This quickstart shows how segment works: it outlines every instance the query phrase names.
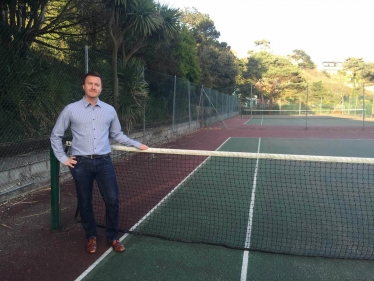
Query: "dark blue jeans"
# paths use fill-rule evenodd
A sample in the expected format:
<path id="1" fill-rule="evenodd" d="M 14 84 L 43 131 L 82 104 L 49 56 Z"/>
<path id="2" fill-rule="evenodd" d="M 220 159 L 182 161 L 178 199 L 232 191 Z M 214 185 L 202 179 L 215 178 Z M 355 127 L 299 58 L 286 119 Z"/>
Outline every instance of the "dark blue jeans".
<path id="1" fill-rule="evenodd" d="M 101 195 L 105 203 L 106 211 L 106 236 L 109 241 L 114 240 L 118 238 L 118 218 L 119 212 L 118 187 L 114 168 L 110 156 L 102 158 L 94 159 L 87 158 L 80 156 L 76 156 L 77 163 L 71 171 L 75 182 L 78 201 L 82 225 L 86 233 L 86 237 L 98 236 L 97 231 L 96 223 L 93 210 L 92 201 L 93 182 L 96 180 Z"/>

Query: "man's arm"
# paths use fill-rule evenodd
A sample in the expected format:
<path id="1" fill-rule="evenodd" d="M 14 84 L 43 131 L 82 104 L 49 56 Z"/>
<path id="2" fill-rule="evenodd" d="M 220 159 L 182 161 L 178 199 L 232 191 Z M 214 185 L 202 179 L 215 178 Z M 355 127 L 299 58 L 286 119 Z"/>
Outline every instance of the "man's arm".
<path id="1" fill-rule="evenodd" d="M 133 146 L 141 150 L 145 150 L 148 149 L 148 146 L 132 139 L 131 139 L 125 135 L 122 131 L 120 123 L 117 115 L 115 111 L 114 114 L 114 118 L 111 125 L 110 130 L 110 136 L 116 141 L 126 146 Z"/>
<path id="2" fill-rule="evenodd" d="M 69 160 L 64 151 L 62 143 L 62 139 L 66 130 L 68 127 L 70 123 L 69 113 L 67 107 L 65 107 L 65 108 L 61 113 L 57 120 L 55 125 L 52 131 L 50 139 L 52 148 L 55 156 L 60 162 L 65 164 L 65 162 Z"/>

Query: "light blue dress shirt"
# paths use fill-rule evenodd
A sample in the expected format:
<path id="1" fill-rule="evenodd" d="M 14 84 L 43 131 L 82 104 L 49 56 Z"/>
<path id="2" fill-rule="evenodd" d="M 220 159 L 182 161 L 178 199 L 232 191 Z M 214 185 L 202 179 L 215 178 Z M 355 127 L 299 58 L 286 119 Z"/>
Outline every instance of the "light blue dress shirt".
<path id="1" fill-rule="evenodd" d="M 68 158 L 64 151 L 62 143 L 62 139 L 67 128 L 70 126 L 73 135 L 72 144 L 72 155 L 103 155 L 111 152 L 110 142 L 110 138 L 124 145 L 139 148 L 141 143 L 129 138 L 122 132 L 120 123 L 115 109 L 110 105 L 99 100 L 94 107 L 84 98 L 66 106 L 58 118 L 54 127 L 50 138 L 53 151 L 57 159 L 63 164 Z"/>

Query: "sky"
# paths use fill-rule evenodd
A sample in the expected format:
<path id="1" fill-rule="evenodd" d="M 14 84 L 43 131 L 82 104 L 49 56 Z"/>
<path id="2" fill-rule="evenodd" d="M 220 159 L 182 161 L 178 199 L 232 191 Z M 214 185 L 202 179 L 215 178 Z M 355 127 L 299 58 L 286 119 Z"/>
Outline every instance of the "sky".
<path id="1" fill-rule="evenodd" d="M 343 61 L 350 57 L 361 58 L 368 62 L 374 62 L 374 2 L 367 0 L 264 0 L 232 0 L 228 1 L 216 0 L 168 0 L 162 2 L 174 8 L 194 7 L 203 14 L 209 14 L 221 36 L 218 40 L 227 43 L 236 52 L 239 58 L 246 57 L 248 51 L 255 49 L 254 41 L 264 39 L 270 42 L 270 46 L 274 54 L 286 56 L 293 53 L 294 49 L 302 50 L 309 55 L 315 64 L 319 64 L 323 61 Z"/>

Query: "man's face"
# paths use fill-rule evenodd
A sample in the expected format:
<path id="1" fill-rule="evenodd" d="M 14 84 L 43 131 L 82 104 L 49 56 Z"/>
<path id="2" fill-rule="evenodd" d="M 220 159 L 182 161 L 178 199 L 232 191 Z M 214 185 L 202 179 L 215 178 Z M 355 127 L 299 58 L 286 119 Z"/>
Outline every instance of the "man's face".
<path id="1" fill-rule="evenodd" d="M 87 76 L 83 85 L 83 87 L 85 94 L 88 98 L 97 98 L 100 94 L 102 90 L 101 78 L 94 76 Z"/>

